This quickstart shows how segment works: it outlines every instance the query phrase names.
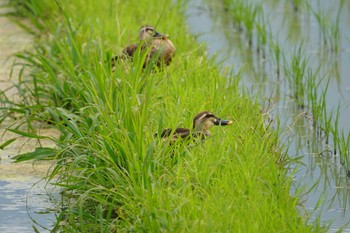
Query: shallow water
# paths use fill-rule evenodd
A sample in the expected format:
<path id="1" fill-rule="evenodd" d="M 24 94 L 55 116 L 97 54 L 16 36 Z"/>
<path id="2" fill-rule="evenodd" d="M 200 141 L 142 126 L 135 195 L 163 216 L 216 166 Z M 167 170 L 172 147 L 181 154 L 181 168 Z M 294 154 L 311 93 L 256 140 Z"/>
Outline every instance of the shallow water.
<path id="1" fill-rule="evenodd" d="M 52 211 L 50 214 L 49 210 L 52 209 L 52 204 L 49 193 L 53 190 L 52 186 L 45 186 L 44 182 L 40 182 L 33 186 L 33 182 L 37 179 L 31 177 L 27 180 L 7 181 L 0 180 L 0 232 L 5 233 L 15 233 L 19 232 L 23 233 L 30 232 L 34 232 L 33 225 L 41 232 L 50 232 L 50 228 L 54 224 L 55 216 Z"/>
<path id="2" fill-rule="evenodd" d="M 236 73 L 241 72 L 241 78 L 240 85 L 243 90 L 257 97 L 262 106 L 269 100 L 272 104 L 271 116 L 280 120 L 282 132 L 282 142 L 289 145 L 288 154 L 293 157 L 301 157 L 300 161 L 305 165 L 295 164 L 293 165 L 297 172 L 293 174 L 295 185 L 291 191 L 292 196 L 299 189 L 304 188 L 304 194 L 301 198 L 304 206 L 311 217 L 311 223 L 318 215 L 324 224 L 331 223 L 329 231 L 333 232 L 345 225 L 350 219 L 350 180 L 346 175 L 346 169 L 340 162 L 339 154 L 328 153 L 326 149 L 332 149 L 332 139 L 327 146 L 324 139 L 320 139 L 313 127 L 309 110 L 298 106 L 293 96 L 291 84 L 287 80 L 282 67 L 278 77 L 272 52 L 267 47 L 265 56 L 257 52 L 253 42 L 253 50 L 248 44 L 241 32 L 232 26 L 233 20 L 219 1 L 191 0 L 188 5 L 186 13 L 188 25 L 193 34 L 197 36 L 198 41 L 206 44 L 209 55 L 216 55 L 217 60 L 225 69 L 229 69 Z M 339 102 L 340 106 L 339 128 L 347 135 L 350 129 L 349 117 L 350 111 L 350 80 L 347 76 L 350 72 L 350 47 L 349 43 L 350 35 L 350 5 L 346 1 L 341 9 L 341 16 L 339 21 L 341 36 L 338 44 L 340 53 L 334 53 L 328 48 L 323 43 L 319 25 L 309 10 L 301 8 L 297 12 L 293 11 L 292 1 L 286 1 L 270 0 L 263 3 L 264 20 L 270 27 L 272 36 L 285 55 L 286 63 L 290 63 L 293 51 L 302 43 L 302 52 L 307 61 L 307 66 L 314 72 L 320 67 L 317 77 L 319 81 L 324 75 L 330 80 L 326 97 L 327 112 L 330 116 L 332 109 L 336 110 Z M 310 6 L 317 12 L 325 12 L 328 22 L 331 23 L 335 20 L 341 1 L 326 1 L 310 0 Z M 319 95 L 326 87 L 326 82 L 322 82 L 318 89 Z M 350 232 L 350 227 L 345 227 L 344 232 Z M 309 193 L 305 191 L 316 185 Z M 318 200 L 322 200 L 321 205 L 317 206 Z"/>

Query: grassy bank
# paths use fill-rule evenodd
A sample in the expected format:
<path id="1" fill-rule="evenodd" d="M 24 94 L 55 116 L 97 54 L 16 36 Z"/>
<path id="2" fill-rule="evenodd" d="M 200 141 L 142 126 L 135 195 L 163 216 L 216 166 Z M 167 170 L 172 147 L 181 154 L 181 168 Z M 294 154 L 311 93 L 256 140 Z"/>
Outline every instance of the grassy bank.
<path id="1" fill-rule="evenodd" d="M 179 232 L 308 232 L 314 229 L 306 224 L 307 217 L 300 216 L 296 208 L 299 200 L 288 195 L 292 180 L 287 174 L 288 159 L 283 154 L 283 147 L 278 144 L 278 134 L 264 127 L 264 120 L 255 101 L 238 89 L 239 75 L 231 74 L 222 75 L 213 60 L 207 60 L 204 46 L 196 44 L 194 37 L 188 34 L 183 16 L 184 5 L 179 2 L 175 5 L 164 1 L 93 1 L 56 2 L 49 0 L 27 2 L 22 9 L 36 27 L 37 43 L 32 51 L 18 54 L 32 74 L 23 78 L 20 87 L 25 105 L 13 105 L 12 112 L 22 113 L 28 126 L 27 136 L 38 137 L 30 123 L 38 120 L 47 121 L 60 130 L 61 136 L 57 140 L 57 149 L 41 148 L 18 159 L 39 158 L 53 158 L 57 161 L 51 177 L 58 177 L 58 185 L 62 186 L 66 208 L 58 217 L 57 229 L 67 232 L 95 232 L 133 231 L 156 232 L 162 231 Z M 177 49 L 176 57 L 170 66 L 160 71 L 142 70 L 143 58 L 135 59 L 133 63 L 119 64 L 113 72 L 107 61 L 112 55 L 120 53 L 124 45 L 136 42 L 139 26 L 145 24 L 156 25 L 158 31 L 169 33 Z M 190 127 L 195 114 L 208 109 L 222 118 L 234 120 L 234 125 L 227 127 L 217 127 L 213 129 L 213 136 L 202 143 L 195 143 L 188 146 L 179 143 L 171 148 L 153 136 L 166 127 Z"/>

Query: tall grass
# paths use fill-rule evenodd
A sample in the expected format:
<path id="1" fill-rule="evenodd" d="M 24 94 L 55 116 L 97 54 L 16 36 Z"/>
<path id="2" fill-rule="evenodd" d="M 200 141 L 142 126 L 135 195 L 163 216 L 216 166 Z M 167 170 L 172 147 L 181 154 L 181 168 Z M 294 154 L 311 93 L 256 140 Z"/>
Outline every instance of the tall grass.
<path id="1" fill-rule="evenodd" d="M 19 107 L 33 109 L 27 115 L 27 123 L 39 119 L 50 123 L 60 131 L 56 149 L 52 149 L 43 154 L 44 147 L 32 153 L 18 156 L 18 160 L 52 157 L 56 159 L 56 166 L 49 179 L 57 178 L 56 182 L 62 189 L 66 208 L 59 216 L 55 230 L 66 232 L 160 231 L 185 232 L 239 231 L 246 232 L 275 232 L 279 231 L 310 232 L 313 228 L 306 224 L 308 216 L 300 216 L 296 208 L 299 203 L 298 196 L 291 197 L 289 192 L 292 181 L 285 168 L 288 161 L 279 142 L 277 133 L 265 127 L 257 104 L 248 96 L 239 92 L 236 80 L 240 79 L 239 75 L 223 76 L 213 60 L 208 60 L 203 49 L 195 43 L 194 38 L 187 33 L 182 15 L 184 3 L 171 4 L 166 1 L 90 1 L 60 2 L 45 0 L 29 2 L 26 16 L 33 20 L 41 20 L 39 30 L 46 30 L 39 38 L 35 49 L 17 55 L 33 72 L 20 83 L 24 98 L 29 98 L 28 106 Z M 145 54 L 141 53 L 132 61 L 118 63 L 113 72 L 108 62 L 112 54 L 118 54 L 126 44 L 135 42 L 138 28 L 144 24 L 153 24 L 160 30 L 170 34 L 177 49 L 176 57 L 171 65 L 161 70 L 153 70 L 151 66 L 143 69 Z M 221 117 L 232 119 L 235 123 L 229 127 L 218 127 L 213 129 L 214 135 L 202 143 L 193 143 L 189 145 L 178 143 L 171 148 L 153 136 L 166 127 L 191 127 L 193 115 L 203 110 L 209 110 Z M 47 8 L 52 9 L 51 16 L 45 14 Z M 36 137 L 35 131 L 26 135 Z M 26 131 L 15 131 L 25 136 Z"/>
<path id="2" fill-rule="evenodd" d="M 241 0 L 224 0 L 218 2 L 212 3 L 208 3 L 217 7 L 221 7 L 225 10 L 221 13 L 230 16 L 230 20 L 237 30 L 237 31 L 242 32 L 243 36 L 246 40 L 249 47 L 255 46 L 258 51 L 262 50 L 266 44 L 266 37 L 268 36 L 266 28 L 264 22 L 261 22 L 264 20 L 262 7 L 261 3 L 243 1 Z M 254 35 L 257 34 L 257 36 Z"/>
<path id="3" fill-rule="evenodd" d="M 285 72 L 284 72 L 288 80 L 293 93 L 293 97 L 294 97 L 297 105 L 302 108 L 305 106 L 306 89 L 305 88 L 306 71 L 309 59 L 304 56 L 302 49 L 303 49 L 302 42 L 294 51 L 291 59 L 290 64 L 285 64 L 284 69 L 285 67 Z"/>
<path id="4" fill-rule="evenodd" d="M 313 8 L 310 4 L 310 3 L 307 4 L 307 8 L 312 12 L 316 20 L 319 25 L 320 33 L 320 38 L 322 38 L 323 42 L 323 46 L 324 46 L 334 53 L 337 54 L 340 52 L 339 47 L 341 43 L 340 21 L 341 17 L 342 10 L 344 5 L 344 1 L 340 0 L 339 2 L 339 6 L 334 20 L 332 18 L 331 21 L 328 13 L 323 9 L 320 7 L 320 3 L 318 0 L 318 8 L 317 10 Z"/>
<path id="5" fill-rule="evenodd" d="M 293 7 L 294 11 L 297 12 L 303 9 L 304 9 L 305 5 L 306 5 L 306 1 L 304 0 L 293 0 L 292 2 L 291 0 Z"/>

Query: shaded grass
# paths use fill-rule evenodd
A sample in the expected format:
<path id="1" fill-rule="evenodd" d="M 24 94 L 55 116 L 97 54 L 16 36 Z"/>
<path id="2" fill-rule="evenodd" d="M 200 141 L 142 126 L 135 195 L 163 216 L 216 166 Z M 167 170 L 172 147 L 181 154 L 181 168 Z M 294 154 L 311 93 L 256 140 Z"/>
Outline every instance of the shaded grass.
<path id="1" fill-rule="evenodd" d="M 175 6 L 166 1 L 156 4 L 144 1 L 131 1 L 127 2 L 107 1 L 102 4 L 94 0 L 69 2 L 41 1 L 40 8 L 29 7 L 28 15 L 32 20 L 43 19 L 42 24 L 45 31 L 34 50 L 17 54 L 31 70 L 32 74 L 21 82 L 24 97 L 29 99 L 30 111 L 26 118 L 27 122 L 39 119 L 49 122 L 61 132 L 55 155 L 57 164 L 50 178 L 58 178 L 57 185 L 62 186 L 67 210 L 62 212 L 54 229 L 66 232 L 160 231 L 210 232 L 214 231 L 271 232 L 284 231 L 307 232 L 312 230 L 311 226 L 306 225 L 307 217 L 300 217 L 297 210 L 299 199 L 289 195 L 291 180 L 285 169 L 287 162 L 276 133 L 265 127 L 258 105 L 248 96 L 240 93 L 237 85 L 240 75 L 223 76 L 213 60 L 208 60 L 204 49 L 196 44 L 192 36 L 188 35 L 182 17 L 183 4 L 179 1 Z M 139 25 L 157 23 L 157 30 L 169 33 L 177 49 L 176 57 L 170 66 L 162 70 L 142 69 L 145 57 L 142 53 L 131 62 L 118 64 L 113 72 L 107 61 L 112 55 L 121 51 L 123 45 L 134 42 Z M 202 143 L 187 145 L 178 142 L 175 148 L 168 147 L 152 136 L 166 127 L 190 127 L 195 114 L 207 109 L 221 117 L 231 119 L 235 122 L 231 127 L 213 129 L 214 136 Z M 42 17 L 49 6 L 54 17 Z M 17 157 L 21 159 L 31 159 L 34 154 L 27 155 Z M 32 128 L 29 135 L 36 135 Z"/>

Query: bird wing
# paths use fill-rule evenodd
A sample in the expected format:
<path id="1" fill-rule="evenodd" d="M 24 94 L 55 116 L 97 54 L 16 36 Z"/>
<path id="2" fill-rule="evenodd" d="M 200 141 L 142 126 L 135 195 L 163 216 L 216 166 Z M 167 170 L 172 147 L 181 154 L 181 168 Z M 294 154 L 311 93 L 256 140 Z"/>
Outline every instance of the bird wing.
<path id="1" fill-rule="evenodd" d="M 173 129 L 169 128 L 162 130 L 161 138 L 166 138 L 171 137 L 170 142 L 171 140 L 171 143 L 175 141 L 180 138 L 182 138 L 182 139 L 187 137 L 190 136 L 191 132 L 189 129 L 183 128 L 178 128 L 173 131 Z"/>
<path id="2" fill-rule="evenodd" d="M 140 44 L 134 44 L 130 45 L 123 49 L 123 54 L 128 55 L 126 56 L 132 57 L 137 49 L 139 45 Z"/>
<path id="3" fill-rule="evenodd" d="M 177 138 L 182 137 L 180 138 L 185 138 L 189 136 L 190 136 L 191 132 L 189 129 L 185 128 L 177 128 L 174 133 L 175 136 L 176 134 Z"/>

